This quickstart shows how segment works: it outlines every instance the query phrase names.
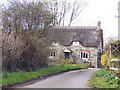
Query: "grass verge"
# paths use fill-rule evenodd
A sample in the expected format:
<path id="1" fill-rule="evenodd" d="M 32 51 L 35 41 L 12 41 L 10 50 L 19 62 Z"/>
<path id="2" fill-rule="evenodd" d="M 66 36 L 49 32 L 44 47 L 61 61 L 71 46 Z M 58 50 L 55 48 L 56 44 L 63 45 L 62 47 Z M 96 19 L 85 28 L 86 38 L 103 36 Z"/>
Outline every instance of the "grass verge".
<path id="1" fill-rule="evenodd" d="M 99 71 L 95 72 L 92 78 L 89 82 L 89 86 L 93 88 L 116 88 L 120 90 L 120 85 L 118 84 L 120 81 L 119 79 L 115 79 L 115 78 L 114 74 L 113 76 L 111 72 L 105 69 L 100 69 L 102 70 L 97 70 Z"/>
<path id="2" fill-rule="evenodd" d="M 64 71 L 68 71 L 78 69 L 89 69 L 85 66 L 72 64 L 63 64 L 61 65 L 56 66 L 45 68 L 43 68 L 37 71 L 31 72 L 22 73 L 18 72 L 10 73 L 6 72 L 2 74 L 2 86 L 6 86 L 4 87 L 12 85 L 19 83 L 21 83 L 32 80 L 33 79 L 34 79 L 44 76 L 53 75 Z"/>

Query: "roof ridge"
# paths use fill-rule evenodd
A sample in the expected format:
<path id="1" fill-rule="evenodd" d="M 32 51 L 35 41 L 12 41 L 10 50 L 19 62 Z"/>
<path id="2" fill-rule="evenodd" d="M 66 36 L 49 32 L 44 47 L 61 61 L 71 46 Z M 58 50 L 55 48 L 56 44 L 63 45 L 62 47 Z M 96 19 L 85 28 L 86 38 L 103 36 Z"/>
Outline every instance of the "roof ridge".
<path id="1" fill-rule="evenodd" d="M 93 29 L 91 30 L 95 29 L 98 30 L 100 29 L 96 26 L 55 26 L 51 28 L 65 29 Z"/>

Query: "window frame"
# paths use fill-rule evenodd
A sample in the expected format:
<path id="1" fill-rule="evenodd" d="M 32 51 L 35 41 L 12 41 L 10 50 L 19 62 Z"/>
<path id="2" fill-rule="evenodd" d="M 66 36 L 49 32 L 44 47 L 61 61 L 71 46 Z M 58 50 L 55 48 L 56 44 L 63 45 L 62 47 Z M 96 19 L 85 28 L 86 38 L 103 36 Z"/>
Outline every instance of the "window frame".
<path id="1" fill-rule="evenodd" d="M 60 45 L 59 44 L 59 42 L 57 42 L 53 41 L 52 44 L 54 46 Z"/>
<path id="2" fill-rule="evenodd" d="M 56 57 L 57 53 L 57 50 L 56 49 L 52 49 L 50 52 L 50 58 Z"/>
<path id="3" fill-rule="evenodd" d="M 71 45 L 75 46 L 79 46 L 79 44 L 80 46 L 79 41 L 73 41 L 73 44 Z"/>
<path id="4" fill-rule="evenodd" d="M 80 58 L 83 59 L 89 59 L 90 54 L 89 51 L 83 51 L 85 50 L 81 51 L 80 52 Z"/>

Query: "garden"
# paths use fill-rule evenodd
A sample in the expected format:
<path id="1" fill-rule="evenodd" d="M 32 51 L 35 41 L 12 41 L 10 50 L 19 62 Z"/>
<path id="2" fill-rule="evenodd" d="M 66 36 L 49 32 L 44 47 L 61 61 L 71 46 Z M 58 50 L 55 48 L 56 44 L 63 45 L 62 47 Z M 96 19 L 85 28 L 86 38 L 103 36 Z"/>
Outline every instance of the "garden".
<path id="1" fill-rule="evenodd" d="M 89 83 L 89 86 L 93 88 L 116 88 L 120 89 L 120 41 L 118 40 L 111 40 L 105 47 L 103 53 L 101 57 L 101 63 L 103 67 L 103 68 L 95 73 L 94 74 L 92 78 Z"/>

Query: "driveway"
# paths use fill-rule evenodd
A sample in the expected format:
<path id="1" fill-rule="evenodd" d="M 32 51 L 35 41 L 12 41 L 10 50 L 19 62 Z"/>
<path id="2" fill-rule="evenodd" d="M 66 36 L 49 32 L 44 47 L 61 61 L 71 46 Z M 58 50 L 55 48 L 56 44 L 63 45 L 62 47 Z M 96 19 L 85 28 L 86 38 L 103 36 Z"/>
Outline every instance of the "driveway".
<path id="1" fill-rule="evenodd" d="M 57 75 L 47 79 L 37 82 L 33 84 L 22 87 L 23 88 L 89 88 L 87 84 L 89 79 L 90 79 L 93 74 L 98 70 L 100 69 L 92 68 L 88 68 L 90 69 L 86 69 L 71 71 L 61 74 Z"/>

